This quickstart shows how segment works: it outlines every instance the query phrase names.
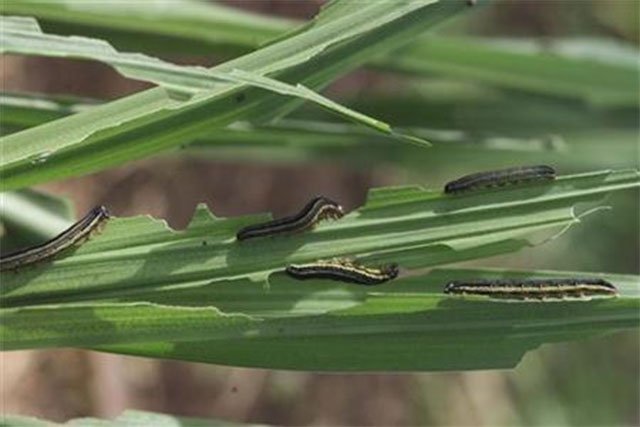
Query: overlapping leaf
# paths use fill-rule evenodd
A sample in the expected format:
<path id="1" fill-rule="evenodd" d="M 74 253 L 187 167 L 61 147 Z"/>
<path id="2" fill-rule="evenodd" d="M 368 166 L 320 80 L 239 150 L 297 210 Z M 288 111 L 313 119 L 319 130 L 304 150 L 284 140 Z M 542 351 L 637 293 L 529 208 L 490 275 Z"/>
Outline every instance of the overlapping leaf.
<path id="1" fill-rule="evenodd" d="M 434 36 L 416 40 L 404 49 L 374 60 L 377 66 L 394 71 L 410 72 L 422 76 L 441 75 L 478 81 L 500 87 L 539 93 L 552 97 L 584 101 L 603 107 L 638 106 L 637 53 L 633 47 L 616 44 L 611 41 L 582 39 L 570 40 L 555 40 L 542 45 L 524 41 L 481 41 L 455 37 Z M 122 4 L 105 6 L 99 3 L 79 4 L 65 0 L 50 1 L 44 7 L 40 2 L 30 0 L 21 2 L 9 2 L 0 9 L 7 13 L 17 13 L 37 16 L 57 31 L 70 34 L 78 28 L 98 36 L 106 36 L 123 46 L 135 49 L 203 53 L 209 54 L 213 50 L 224 53 L 232 49 L 243 53 L 296 27 L 296 22 L 234 10 L 218 4 L 205 4 L 188 0 L 174 0 L 171 8 L 164 2 L 147 2 L 143 5 Z M 326 20 L 349 11 L 339 8 L 335 14 L 325 13 Z M 575 52 L 589 52 L 580 56 Z M 92 28 L 84 28 L 88 22 Z"/>
<path id="2" fill-rule="evenodd" d="M 256 120 L 291 109 L 278 95 L 235 83 L 224 83 L 186 100 L 176 100 L 160 88 L 147 91 L 65 118 L 3 138 L 4 155 L 0 175 L 4 189 L 16 188 L 37 182 L 84 173 L 139 158 L 184 142 L 211 129 L 223 127 L 236 120 Z M 315 89 L 360 64 L 371 56 L 392 48 L 463 8 L 461 3 L 422 0 L 395 2 L 367 2 L 355 13 L 347 14 L 329 23 L 313 26 L 308 30 L 213 69 L 213 73 L 229 73 L 239 69 L 243 78 L 251 78 L 251 85 L 258 84 L 268 76 L 283 81 L 294 81 Z M 309 90 L 300 89 L 309 97 L 317 98 Z M 339 1 L 333 10 L 343 7 Z"/>
<path id="3" fill-rule="evenodd" d="M 466 169 L 487 169 L 499 164 L 516 164 L 526 155 L 529 163 L 546 163 L 562 168 L 590 170 L 603 167 L 635 167 L 638 152 L 636 131 L 626 127 L 602 130 L 593 116 L 585 116 L 580 121 L 583 125 L 594 124 L 593 128 L 577 130 L 562 130 L 562 136 L 545 134 L 544 123 L 530 124 L 531 129 L 518 129 L 524 136 L 510 136 L 513 132 L 511 128 L 500 129 L 506 136 L 474 129 L 467 131 L 447 129 L 428 129 L 411 126 L 406 132 L 432 142 L 434 146 L 428 151 L 415 144 L 395 144 L 395 136 L 372 132 L 358 125 L 306 119 L 283 119 L 276 123 L 257 126 L 247 122 L 238 122 L 231 126 L 203 136 L 181 146 L 181 155 L 209 156 L 213 159 L 239 159 L 263 162 L 319 161 L 325 160 L 340 161 L 357 166 L 388 163 L 418 171 L 432 170 L 447 160 L 464 161 Z M 95 100 L 64 99 L 33 94 L 4 93 L 0 97 L 0 128 L 8 133 L 27 127 L 34 126 L 90 108 L 99 103 Z M 391 103 L 399 112 L 431 108 L 427 103 L 413 109 L 411 104 Z M 491 123 L 505 127 L 503 120 L 505 111 L 509 110 L 507 106 L 496 111 Z M 482 110 L 481 106 L 469 107 L 470 113 Z M 602 145 L 602 140 L 616 145 L 615 151 L 608 145 Z M 536 126 L 541 129 L 537 136 L 526 136 L 536 131 Z M 404 116 L 405 124 L 416 124 Z M 579 124 L 571 121 L 570 127 Z M 557 109 L 554 114 L 563 115 Z"/>

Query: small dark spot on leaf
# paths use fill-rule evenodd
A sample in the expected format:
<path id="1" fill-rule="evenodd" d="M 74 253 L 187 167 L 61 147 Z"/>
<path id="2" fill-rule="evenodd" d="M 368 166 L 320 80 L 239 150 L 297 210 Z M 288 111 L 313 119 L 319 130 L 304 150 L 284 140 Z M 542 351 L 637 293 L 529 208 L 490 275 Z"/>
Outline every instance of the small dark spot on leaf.
<path id="1" fill-rule="evenodd" d="M 466 2 L 468 6 L 474 6 L 477 2 L 477 0 L 467 0 Z"/>
<path id="2" fill-rule="evenodd" d="M 206 246 L 207 245 L 207 241 L 202 241 L 202 246 Z"/>
<path id="3" fill-rule="evenodd" d="M 239 103 L 244 101 L 246 97 L 247 96 L 243 93 L 240 93 L 235 96 L 236 103 L 237 102 Z"/>

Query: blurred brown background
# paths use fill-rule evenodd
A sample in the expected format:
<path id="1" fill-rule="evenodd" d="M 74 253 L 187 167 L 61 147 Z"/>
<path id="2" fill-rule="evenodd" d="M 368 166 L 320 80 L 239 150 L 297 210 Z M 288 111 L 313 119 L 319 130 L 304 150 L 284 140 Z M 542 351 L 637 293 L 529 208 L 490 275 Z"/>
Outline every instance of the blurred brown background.
<path id="1" fill-rule="evenodd" d="M 178 415 L 219 418 L 236 421 L 288 425 L 572 425 L 604 425 L 614 418 L 632 426 L 640 424 L 638 382 L 629 379 L 638 378 L 638 338 L 632 332 L 580 343 L 561 344 L 528 354 L 517 370 L 506 372 L 338 375 L 259 370 L 153 360 L 74 350 L 2 353 L 0 403 L 2 413 L 33 415 L 56 421 L 85 416 L 114 417 L 126 409 L 152 410 Z M 293 212 L 313 195 L 323 194 L 341 201 L 348 209 L 363 204 L 368 188 L 403 181 L 390 170 L 374 169 L 354 171 L 330 164 L 264 166 L 241 163 L 215 162 L 208 159 L 161 157 L 130 164 L 105 172 L 44 186 L 45 190 L 71 198 L 79 216 L 96 204 L 104 204 L 116 215 L 149 214 L 166 219 L 175 228 L 185 228 L 198 202 L 206 202 L 218 216 L 231 216 L 268 211 L 277 216 Z M 71 94 L 110 99 L 143 90 L 145 85 L 124 79 L 104 65 L 64 60 L 3 57 L 1 71 L 3 90 Z M 522 2 L 503 2 L 491 12 L 496 28 L 508 27 L 513 35 L 554 35 L 563 15 L 576 14 L 571 19 L 580 20 L 584 9 L 572 7 L 572 1 Z M 313 17 L 321 1 L 228 1 L 232 5 L 265 13 L 302 18 Z M 380 81 L 377 76 L 362 71 L 338 81 L 333 92 L 358 91 Z M 590 17 L 602 12 L 599 22 L 593 24 L 604 34 L 619 37 L 622 30 L 611 24 L 605 0 L 589 4 Z M 478 27 L 477 32 L 492 33 L 494 26 Z M 595 388 L 617 391 L 602 396 Z M 169 58 L 175 61 L 193 62 L 193 58 Z M 621 36 L 637 41 L 636 33 Z"/>

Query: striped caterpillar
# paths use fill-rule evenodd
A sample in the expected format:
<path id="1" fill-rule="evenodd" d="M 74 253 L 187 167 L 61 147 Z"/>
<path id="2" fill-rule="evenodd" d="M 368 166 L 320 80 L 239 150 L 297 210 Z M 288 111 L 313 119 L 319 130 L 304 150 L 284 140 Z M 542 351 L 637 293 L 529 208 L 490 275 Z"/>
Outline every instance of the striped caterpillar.
<path id="1" fill-rule="evenodd" d="M 304 264 L 294 264 L 290 265 L 285 269 L 286 273 L 295 278 L 300 280 L 313 279 L 326 279 L 358 284 L 365 285 L 375 285 L 383 283 L 393 279 L 397 277 L 399 272 L 398 265 L 394 263 L 381 266 L 376 268 L 363 266 L 351 260 L 345 259 L 334 259 L 332 260 L 320 261 Z"/>
<path id="2" fill-rule="evenodd" d="M 520 280 L 516 279 L 500 280 L 474 280 L 454 281 L 450 282 L 445 286 L 444 293 L 458 295 L 480 295 L 498 299 L 515 300 L 525 300 L 529 299 L 542 300 L 589 299 L 593 297 L 614 297 L 618 295 L 616 287 L 603 279 L 591 278 L 555 278 L 551 279 L 534 279 Z"/>
<path id="3" fill-rule="evenodd" d="M 42 244 L 28 248 L 6 255 L 0 256 L 0 271 L 16 270 L 21 267 L 34 264 L 43 261 L 51 259 L 69 248 L 81 245 L 94 233 L 99 231 L 110 217 L 107 209 L 103 206 L 99 206 L 94 208 L 82 218 L 57 236 Z"/>
<path id="4" fill-rule="evenodd" d="M 325 219 L 338 219 L 344 216 L 344 212 L 341 206 L 335 202 L 323 196 L 319 196 L 307 203 L 300 212 L 294 215 L 282 218 L 259 224 L 250 225 L 238 231 L 236 236 L 237 240 L 246 240 L 252 238 L 271 236 L 296 233 L 304 231 L 313 227 L 319 222 Z"/>

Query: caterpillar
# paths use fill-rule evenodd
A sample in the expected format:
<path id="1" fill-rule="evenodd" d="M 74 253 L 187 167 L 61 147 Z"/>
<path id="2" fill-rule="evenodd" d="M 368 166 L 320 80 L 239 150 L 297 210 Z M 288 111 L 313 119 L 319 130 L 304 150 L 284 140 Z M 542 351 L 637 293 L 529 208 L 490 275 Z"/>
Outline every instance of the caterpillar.
<path id="1" fill-rule="evenodd" d="M 535 166 L 529 166 L 517 167 L 493 171 L 476 173 L 464 176 L 456 180 L 447 183 L 444 188 L 444 192 L 448 194 L 453 194 L 473 190 L 505 186 L 538 181 L 545 181 L 555 179 L 555 171 L 552 167 L 544 165 L 539 165 Z"/>
<path id="2" fill-rule="evenodd" d="M 375 268 L 363 266 L 351 260 L 345 259 L 335 259 L 331 260 L 321 260 L 313 263 L 301 264 L 290 264 L 285 270 L 290 276 L 300 280 L 315 279 L 326 279 L 339 281 L 363 285 L 375 285 L 383 283 L 393 279 L 397 277 L 399 272 L 398 265 L 394 263 L 385 265 Z"/>
<path id="3" fill-rule="evenodd" d="M 302 232 L 313 227 L 322 220 L 327 219 L 338 219 L 344 216 L 344 212 L 341 206 L 337 203 L 323 196 L 318 196 L 307 203 L 300 212 L 294 215 L 259 224 L 250 225 L 238 231 L 236 237 L 239 241 L 253 238 Z"/>
<path id="4" fill-rule="evenodd" d="M 516 279 L 498 280 L 485 280 L 485 279 L 449 282 L 444 289 L 444 293 L 458 295 L 482 295 L 497 299 L 518 300 L 534 299 L 541 300 L 560 300 L 576 298 L 587 299 L 594 297 L 614 297 L 618 295 L 616 287 L 603 279 L 595 278 L 551 278 L 549 279 L 532 279 L 520 280 Z"/>
<path id="5" fill-rule="evenodd" d="M 36 246 L 28 248 L 6 255 L 0 256 L 0 271 L 14 270 L 24 266 L 34 264 L 38 262 L 50 259 L 56 256 L 67 249 L 82 244 L 95 232 L 99 231 L 110 217 L 107 209 L 103 206 L 99 206 L 94 208 L 82 218 L 57 236 L 46 242 Z"/>

